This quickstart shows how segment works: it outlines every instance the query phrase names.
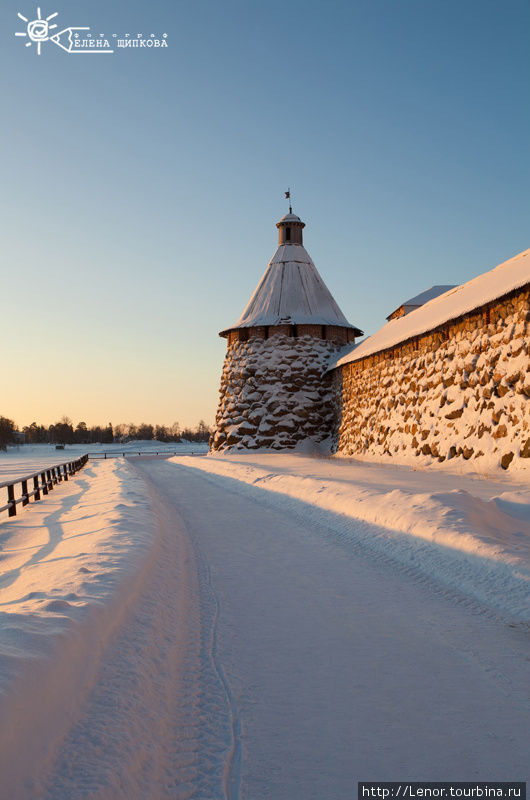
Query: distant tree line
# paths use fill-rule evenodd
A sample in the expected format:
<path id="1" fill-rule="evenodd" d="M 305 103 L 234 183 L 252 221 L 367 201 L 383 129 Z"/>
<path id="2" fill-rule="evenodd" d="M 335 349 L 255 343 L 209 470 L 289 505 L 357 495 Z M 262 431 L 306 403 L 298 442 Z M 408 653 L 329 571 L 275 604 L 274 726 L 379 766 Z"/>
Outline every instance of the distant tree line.
<path id="1" fill-rule="evenodd" d="M 194 429 L 187 427 L 181 428 L 178 422 L 168 426 L 143 423 L 137 425 L 133 423 L 113 425 L 109 423 L 106 427 L 96 426 L 88 427 L 84 421 L 80 421 L 75 427 L 71 419 L 65 416 L 59 421 L 47 427 L 34 422 L 23 428 L 26 443 L 70 444 L 121 443 L 133 440 L 154 440 L 167 443 L 172 442 L 180 442 L 184 440 L 196 442 L 208 442 L 210 434 L 210 429 L 202 419 Z M 0 449 L 6 450 L 7 445 L 15 441 L 15 425 L 13 421 L 0 416 Z"/>
<path id="2" fill-rule="evenodd" d="M 14 441 L 15 425 L 13 421 L 0 415 L 0 450 L 6 450 L 8 444 L 12 443 Z"/>

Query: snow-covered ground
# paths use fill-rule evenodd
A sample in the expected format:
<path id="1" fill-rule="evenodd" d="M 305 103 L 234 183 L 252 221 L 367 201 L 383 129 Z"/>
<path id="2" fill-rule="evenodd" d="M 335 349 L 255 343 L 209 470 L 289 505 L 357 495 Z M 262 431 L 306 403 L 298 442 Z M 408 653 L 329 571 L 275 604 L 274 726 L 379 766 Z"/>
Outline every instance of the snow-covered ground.
<path id="1" fill-rule="evenodd" d="M 148 454 L 157 452 L 180 453 L 207 453 L 208 446 L 204 443 L 183 442 L 179 443 L 166 443 L 154 441 L 132 441 L 121 444 L 82 444 L 66 445 L 64 450 L 57 450 L 54 445 L 44 444 L 22 445 L 9 446 L 6 452 L 0 451 L 0 483 L 55 465 L 74 460 L 87 452 L 101 456 L 106 453 L 135 455 L 139 452 Z"/>
<path id="2" fill-rule="evenodd" d="M 291 455 L 93 460 L 71 480 L 16 517 L 0 521 L 0 771 L 4 796 L 25 800 L 187 798 L 201 800 L 350 800 L 357 780 L 525 780 L 528 776 L 529 664 L 525 598 L 528 593 L 529 487 L 507 475 L 494 481 Z"/>
<path id="3" fill-rule="evenodd" d="M 386 466 L 334 458 L 318 458 L 285 454 L 278 454 L 214 456 L 200 459 L 174 458 L 175 462 L 249 484 L 253 490 L 257 488 L 281 495 L 285 509 L 298 509 L 303 502 L 316 520 L 325 512 L 326 523 L 344 540 L 358 543 L 484 604 L 492 609 L 530 622 L 530 481 L 500 476 L 495 479 L 481 479 L 446 473 L 442 474 L 396 466 Z"/>
<path id="4" fill-rule="evenodd" d="M 5 519 L 0 525 L 0 720 L 0 758 L 3 792 L 12 797 L 20 797 L 20 783 L 29 763 L 39 765 L 71 722 L 77 708 L 95 681 L 99 655 L 137 589 L 145 563 L 149 560 L 154 538 L 150 504 L 142 481 L 137 478 L 123 459 L 91 462 L 71 480 L 58 486 L 41 502 L 31 505 L 16 519 Z"/>

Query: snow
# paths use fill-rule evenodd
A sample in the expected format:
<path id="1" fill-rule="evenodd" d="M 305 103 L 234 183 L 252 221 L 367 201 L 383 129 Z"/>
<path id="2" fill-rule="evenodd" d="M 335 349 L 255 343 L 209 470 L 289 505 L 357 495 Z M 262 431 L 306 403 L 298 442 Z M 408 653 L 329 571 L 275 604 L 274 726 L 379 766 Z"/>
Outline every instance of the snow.
<path id="1" fill-rule="evenodd" d="M 124 443 L 90 444 L 81 444 L 65 445 L 64 450 L 56 450 L 55 445 L 41 444 L 31 444 L 8 446 L 7 452 L 0 451 L 0 483 L 28 475 L 41 470 L 76 459 L 86 453 L 102 454 L 106 453 L 128 453 L 132 455 L 139 452 L 146 453 L 151 453 L 167 451 L 172 453 L 177 452 L 188 453 L 206 452 L 207 444 L 194 442 L 166 443 L 155 441 L 144 441 L 137 440 Z"/>
<path id="2" fill-rule="evenodd" d="M 196 459 L 174 458 L 173 462 L 247 483 L 333 513 L 333 524 L 343 537 L 357 541 L 399 563 L 413 567 L 429 577 L 503 614 L 530 621 L 530 482 L 516 479 L 509 481 L 480 479 L 447 473 L 443 475 L 392 466 L 372 465 L 342 459 L 309 457 L 297 454 L 231 454 Z M 354 526 L 355 521 L 365 522 L 379 529 Z"/>
<path id="3" fill-rule="evenodd" d="M 287 213 L 289 214 L 285 214 L 281 219 L 280 222 L 285 222 L 289 221 L 296 222 L 301 222 L 301 218 L 296 215 L 292 213 Z"/>
<path id="4" fill-rule="evenodd" d="M 94 681 L 100 649 L 108 638 L 134 592 L 154 539 L 150 505 L 143 486 L 122 459 L 91 462 L 69 482 L 56 487 L 45 500 L 31 505 L 16 519 L 5 519 L 0 526 L 1 569 L 0 582 L 0 767 L 5 795 L 21 797 L 12 787 L 20 786 L 28 758 L 37 767 L 44 762 L 50 749 L 69 726 L 72 716 Z M 134 577 L 133 585 L 124 593 L 123 588 Z"/>
<path id="5" fill-rule="evenodd" d="M 458 288 L 454 285 L 436 285 L 407 300 L 400 305 L 422 305 L 440 295 L 454 288 Z"/>
<path id="6" fill-rule="evenodd" d="M 420 306 L 451 289 L 456 288 L 454 284 L 450 285 L 439 285 L 433 286 L 417 295 L 405 301 L 398 306 L 393 313 L 402 307 L 408 308 L 410 306 L 416 307 Z M 389 315 L 388 319 L 392 315 Z"/>
<path id="7" fill-rule="evenodd" d="M 278 247 L 248 304 L 236 324 L 226 330 L 255 326 L 270 326 L 282 324 L 312 324 L 351 327 L 323 281 L 309 255 L 302 245 L 289 244 Z"/>
<path id="8" fill-rule="evenodd" d="M 491 270 L 437 297 L 405 316 L 391 320 L 375 334 L 364 340 L 337 360 L 330 368 L 352 362 L 394 346 L 413 337 L 434 329 L 450 320 L 455 319 L 512 291 L 530 283 L 530 248 Z"/>
<path id="9" fill-rule="evenodd" d="M 353 787 L 368 774 L 386 781 L 413 774 L 416 780 L 511 780 L 527 771 L 529 713 L 527 675 L 530 652 L 523 619 L 527 619 L 521 587 L 528 584 L 529 486 L 510 478 L 487 480 L 283 454 L 97 460 L 16 518 L 0 522 L 0 765 L 3 795 L 21 800 L 135 799 L 282 800 L 351 797 Z"/>

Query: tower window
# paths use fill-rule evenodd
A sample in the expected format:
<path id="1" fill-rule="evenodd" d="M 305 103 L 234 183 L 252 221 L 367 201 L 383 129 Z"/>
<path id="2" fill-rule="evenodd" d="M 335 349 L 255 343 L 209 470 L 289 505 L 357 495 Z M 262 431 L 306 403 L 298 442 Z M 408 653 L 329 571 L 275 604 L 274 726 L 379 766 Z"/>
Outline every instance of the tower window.
<path id="1" fill-rule="evenodd" d="M 286 236 L 285 234 L 286 241 L 290 241 L 291 239 L 291 231 L 290 227 L 286 227 L 285 232 L 286 230 Z"/>

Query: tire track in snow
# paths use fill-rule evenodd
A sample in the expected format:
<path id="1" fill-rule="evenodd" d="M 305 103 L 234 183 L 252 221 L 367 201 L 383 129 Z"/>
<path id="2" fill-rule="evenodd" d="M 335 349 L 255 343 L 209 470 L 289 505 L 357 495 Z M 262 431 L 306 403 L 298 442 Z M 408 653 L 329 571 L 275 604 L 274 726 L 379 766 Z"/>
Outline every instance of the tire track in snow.
<path id="1" fill-rule="evenodd" d="M 195 536 L 193 526 L 187 528 L 187 522 L 179 516 L 180 524 L 185 525 L 198 577 L 198 590 L 202 596 L 200 605 L 202 652 L 201 656 L 204 660 L 200 689 L 201 698 L 196 709 L 198 723 L 201 729 L 199 739 L 202 763 L 199 767 L 195 797 L 205 800 L 211 800 L 222 795 L 225 800 L 239 800 L 240 792 L 242 761 L 242 725 L 236 702 L 219 653 L 219 623 L 221 615 L 221 604 L 214 585 L 210 565 Z M 172 472 L 167 473 L 167 464 L 163 461 L 144 463 L 135 462 L 135 466 L 147 483 L 156 503 L 167 507 L 167 514 L 175 513 L 169 505 L 167 497 L 163 493 L 163 479 L 172 478 Z"/>
<path id="2" fill-rule="evenodd" d="M 218 625 L 220 614 L 220 606 L 219 599 L 212 582 L 211 569 L 201 554 L 207 583 L 214 605 L 214 616 L 211 629 L 210 648 L 211 661 L 219 681 L 223 687 L 230 712 L 231 732 L 232 739 L 230 751 L 225 764 L 223 779 L 223 787 L 226 800 L 239 800 L 241 776 L 242 750 L 242 727 L 235 700 L 221 662 L 218 649 Z"/>
<path id="3" fill-rule="evenodd" d="M 223 667 L 219 651 L 219 622 L 221 614 L 221 605 L 213 582 L 210 565 L 199 545 L 192 526 L 188 529 L 188 520 L 184 520 L 169 501 L 163 490 L 163 479 L 171 476 L 164 461 L 135 462 L 135 467 L 142 475 L 156 504 L 166 509 L 166 514 L 170 517 L 176 513 L 180 524 L 184 526 L 191 552 L 198 583 L 197 587 L 200 597 L 200 609 L 196 611 L 200 618 L 201 659 L 203 663 L 198 687 L 199 697 L 195 709 L 195 722 L 198 727 L 199 762 L 193 796 L 199 800 L 213 800 L 218 797 L 224 800 L 239 800 L 240 794 L 242 751 L 242 727 L 235 699 Z"/>

